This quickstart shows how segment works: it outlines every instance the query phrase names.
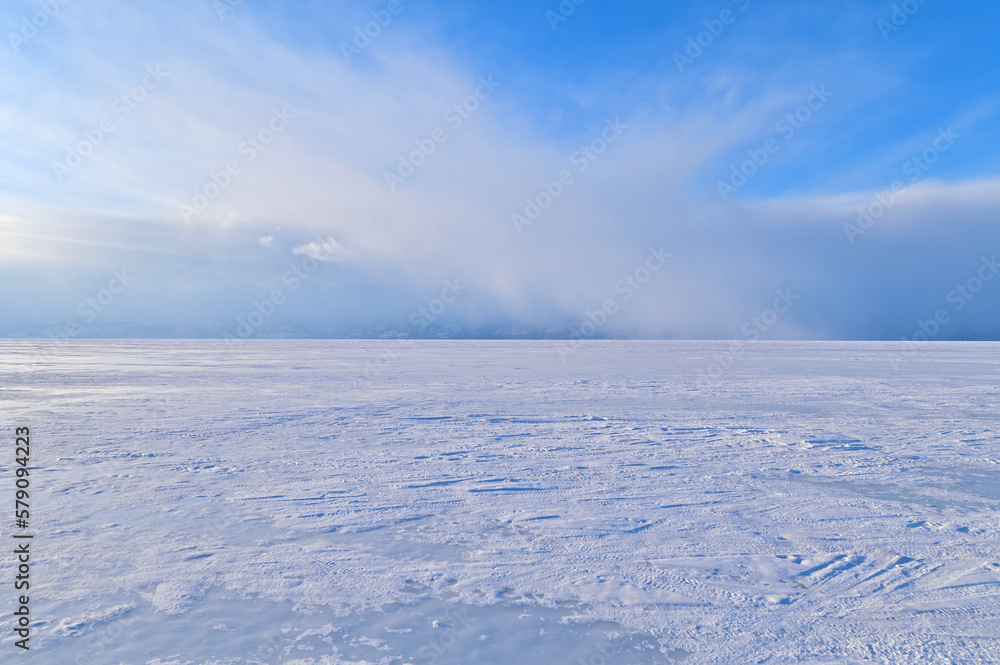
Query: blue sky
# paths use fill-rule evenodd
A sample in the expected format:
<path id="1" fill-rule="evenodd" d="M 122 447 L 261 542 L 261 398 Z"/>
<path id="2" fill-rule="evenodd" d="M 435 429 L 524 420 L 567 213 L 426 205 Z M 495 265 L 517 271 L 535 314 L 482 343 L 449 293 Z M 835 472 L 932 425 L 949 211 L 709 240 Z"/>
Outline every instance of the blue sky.
<path id="1" fill-rule="evenodd" d="M 692 338 L 951 339 L 1000 337 L 1000 279 L 993 281 L 993 257 L 1000 247 L 1000 7 L 993 3 L 847 1 L 833 4 L 778 1 L 652 2 L 276 2 L 193 0 L 176 3 L 53 0 L 7 2 L 0 13 L 0 227 L 0 336 L 416 336 L 534 335 Z M 771 313 L 778 292 L 795 294 L 791 305 Z"/>

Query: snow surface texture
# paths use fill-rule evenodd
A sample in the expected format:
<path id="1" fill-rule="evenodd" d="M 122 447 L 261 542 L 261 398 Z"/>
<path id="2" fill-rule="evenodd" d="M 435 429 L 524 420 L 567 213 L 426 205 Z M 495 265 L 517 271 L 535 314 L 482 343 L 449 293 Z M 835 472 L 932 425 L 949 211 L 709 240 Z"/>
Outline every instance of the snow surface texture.
<path id="1" fill-rule="evenodd" d="M 23 655 L 12 645 L 10 611 L 3 611 L 0 661 L 40 664 L 443 664 L 852 663 L 1000 663 L 1000 454 L 997 411 L 1000 346 L 994 344 L 762 343 L 751 346 L 715 381 L 699 379 L 727 343 L 592 341 L 562 360 L 559 342 L 71 342 L 0 341 L 0 410 L 11 445 L 1 461 L 0 501 L 11 504 L 13 427 L 31 426 L 33 461 L 33 650 Z M 14 601 L 12 555 L 0 555 L 4 608 Z"/>

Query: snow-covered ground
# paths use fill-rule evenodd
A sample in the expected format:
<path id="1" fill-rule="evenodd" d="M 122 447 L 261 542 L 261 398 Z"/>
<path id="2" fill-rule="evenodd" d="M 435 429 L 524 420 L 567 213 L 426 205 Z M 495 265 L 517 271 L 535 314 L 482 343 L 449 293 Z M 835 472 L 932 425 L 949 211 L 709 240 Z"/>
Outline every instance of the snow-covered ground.
<path id="1" fill-rule="evenodd" d="M 0 554 L 3 662 L 47 664 L 437 663 L 441 664 L 852 663 L 1000 663 L 1000 344 L 761 343 L 744 350 L 726 371 L 713 363 L 725 342 L 591 342 L 567 355 L 559 342 L 73 342 L 0 341 L 0 415 L 11 448 L 0 460 L 0 501 L 11 509 L 2 532 L 13 532 L 13 427 L 32 427 L 33 485 L 32 652 L 20 655 L 12 644 L 13 556 Z"/>

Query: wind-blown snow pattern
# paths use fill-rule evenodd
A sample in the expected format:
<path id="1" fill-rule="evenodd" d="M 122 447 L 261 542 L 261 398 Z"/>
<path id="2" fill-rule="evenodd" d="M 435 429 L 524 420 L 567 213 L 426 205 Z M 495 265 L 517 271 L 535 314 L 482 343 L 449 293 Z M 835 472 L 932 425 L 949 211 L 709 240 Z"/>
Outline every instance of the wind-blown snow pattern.
<path id="1" fill-rule="evenodd" d="M 415 664 L 976 663 L 1000 662 L 1000 450 L 998 446 L 1000 346 L 986 343 L 761 343 L 746 347 L 716 379 L 703 379 L 723 342 L 589 342 L 567 356 L 556 342 L 414 342 L 402 345 L 376 341 L 187 342 L 149 341 L 56 342 L 0 341 L 0 410 L 12 445 L 14 426 L 31 426 L 33 476 L 32 651 L 22 661 L 38 664 Z M 12 556 L 0 556 L 4 607 L 14 601 Z M 3 611 L 3 662 L 14 661 L 11 612 Z M 11 450 L 0 462 L 0 494 L 13 490 Z"/>

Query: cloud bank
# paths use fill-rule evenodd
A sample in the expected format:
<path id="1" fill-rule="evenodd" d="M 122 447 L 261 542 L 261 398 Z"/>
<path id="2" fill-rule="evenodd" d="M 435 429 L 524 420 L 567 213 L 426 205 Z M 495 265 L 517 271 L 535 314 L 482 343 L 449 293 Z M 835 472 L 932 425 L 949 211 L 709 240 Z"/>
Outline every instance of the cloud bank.
<path id="1" fill-rule="evenodd" d="M 928 4 L 885 39 L 881 4 L 857 2 L 835 20 L 789 2 L 776 9 L 739 1 L 712 12 L 688 2 L 644 32 L 626 22 L 598 29 L 602 10 L 586 5 L 553 27 L 544 12 L 516 2 L 527 29 L 517 55 L 462 38 L 505 18 L 477 16 L 475 5 L 305 4 L 296 16 L 275 5 L 185 3 L 177 7 L 105 1 L 88 8 L 66 2 L 33 37 L 1 53 L 0 276 L 5 284 L 0 334 L 46 336 L 77 322 L 80 335 L 224 336 L 280 289 L 284 297 L 250 336 L 566 336 L 585 328 L 594 336 L 739 339 L 749 327 L 770 338 L 912 339 L 942 309 L 949 313 L 934 339 L 994 338 L 1000 335 L 1000 283 L 979 275 L 999 250 L 1000 181 L 996 167 L 995 98 L 940 89 L 957 102 L 916 109 L 896 106 L 901 95 L 935 87 L 924 78 L 938 55 L 923 52 L 951 48 L 945 36 L 928 32 L 938 10 Z M 123 269 L 136 278 L 92 317 L 80 317 L 81 307 Z M 15 36 L 38 6 L 26 1 L 4 9 L 4 27 Z M 619 42 L 623 32 L 634 37 L 630 50 L 608 51 L 607 63 L 589 62 L 583 51 Z M 751 322 L 771 308 L 777 293 L 795 294 L 790 307 L 764 328 Z M 797 36 L 824 24 L 813 45 Z M 650 252 L 670 257 L 651 271 Z M 562 71 L 575 52 L 580 69 Z"/>

